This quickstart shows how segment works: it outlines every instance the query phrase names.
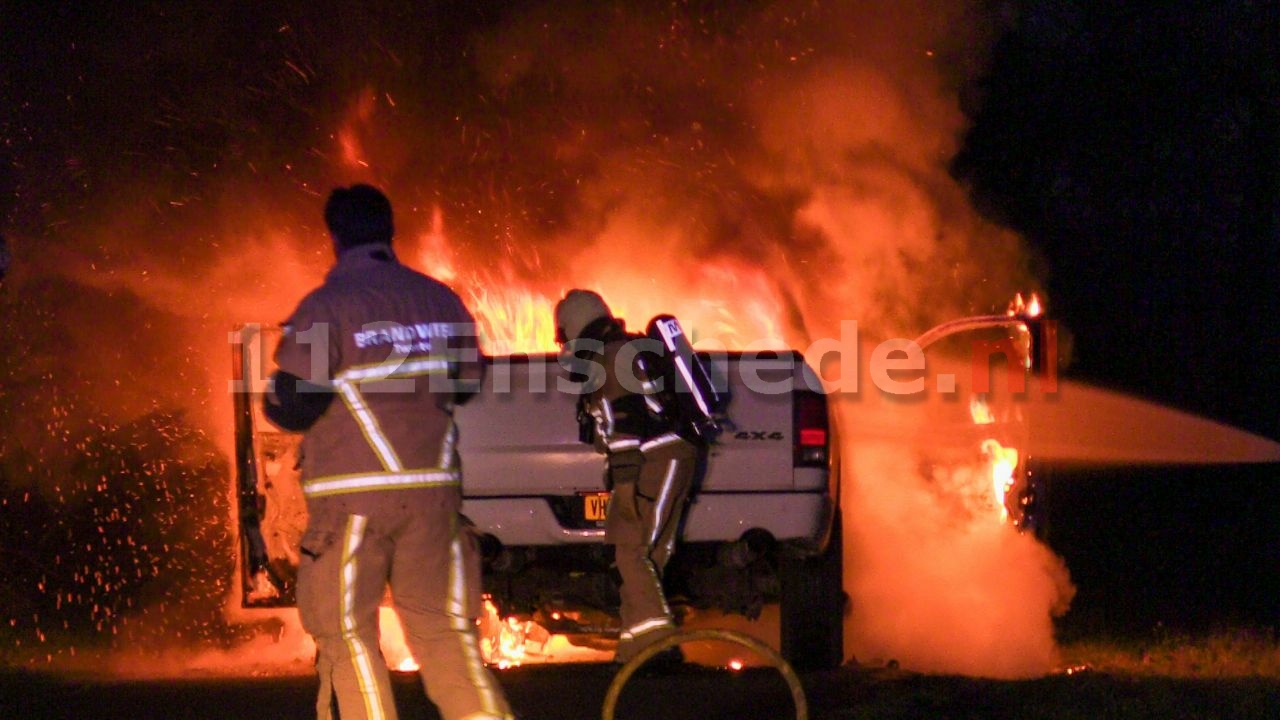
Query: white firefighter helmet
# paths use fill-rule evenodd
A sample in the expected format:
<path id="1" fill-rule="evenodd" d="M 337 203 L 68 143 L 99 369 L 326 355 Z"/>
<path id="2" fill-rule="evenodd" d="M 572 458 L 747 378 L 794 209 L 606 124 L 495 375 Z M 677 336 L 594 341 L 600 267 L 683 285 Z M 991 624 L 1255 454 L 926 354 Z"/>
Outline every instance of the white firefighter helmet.
<path id="1" fill-rule="evenodd" d="M 558 342 L 564 343 L 577 339 L 589 324 L 598 319 L 611 316 L 610 310 L 600 295 L 592 291 L 581 289 L 571 289 L 557 304 L 554 312 Z"/>

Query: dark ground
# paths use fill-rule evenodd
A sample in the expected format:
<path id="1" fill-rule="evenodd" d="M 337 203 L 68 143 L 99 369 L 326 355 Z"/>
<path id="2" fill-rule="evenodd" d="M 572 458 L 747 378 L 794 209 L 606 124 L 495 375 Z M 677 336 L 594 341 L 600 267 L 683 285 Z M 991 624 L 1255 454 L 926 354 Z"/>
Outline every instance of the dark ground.
<path id="1" fill-rule="evenodd" d="M 1270 679 L 1193 680 L 1152 677 L 1137 678 L 1088 672 L 1015 682 L 915 675 L 896 671 L 849 668 L 802 676 L 812 720 L 927 718 L 1183 719 L 1272 719 L 1280 716 L 1280 681 Z M 303 720 L 313 717 L 315 679 L 305 676 L 261 678 L 201 678 L 134 681 L 78 679 L 4 670 L 0 675 L 0 718 L 43 720 L 239 720 Z M 773 669 L 753 669 L 737 675 L 696 668 L 685 673 L 634 677 L 623 692 L 615 717 L 675 720 L 768 720 L 795 717 L 787 687 Z M 522 667 L 501 672 L 500 677 L 517 712 L 526 720 L 585 720 L 598 718 L 615 669 L 609 664 Z M 433 720 L 438 717 L 425 700 L 413 676 L 397 675 L 395 686 L 402 720 Z"/>

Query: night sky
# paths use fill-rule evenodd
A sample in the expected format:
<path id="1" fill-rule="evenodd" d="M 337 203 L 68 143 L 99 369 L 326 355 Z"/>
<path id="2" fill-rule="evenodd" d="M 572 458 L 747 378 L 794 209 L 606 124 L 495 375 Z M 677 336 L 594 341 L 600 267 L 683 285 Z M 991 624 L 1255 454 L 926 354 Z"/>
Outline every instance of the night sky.
<path id="1" fill-rule="evenodd" d="M 1060 318 L 1075 338 L 1067 374 L 1179 407 L 1273 438 L 1280 437 L 1280 321 L 1280 6 L 1276 3 L 1077 3 L 1027 2 L 1013 29 L 998 41 L 989 72 L 972 94 L 974 124 L 953 169 L 971 181 L 979 207 L 1026 235 L 1043 260 L 1043 273 Z M 1071 567 L 1079 592 L 1062 628 L 1065 634 L 1112 633 L 1148 637 L 1245 625 L 1274 627 L 1280 616 L 1280 491 L 1280 469 L 1268 466 L 1048 470 L 1051 499 L 1049 540 Z"/>
<path id="2" fill-rule="evenodd" d="M 990 73 L 973 92 L 975 124 L 955 168 L 973 181 L 981 206 L 1028 236 L 1043 256 L 1048 285 L 1063 319 L 1077 339 L 1071 371 L 1078 376 L 1157 398 L 1274 438 L 1280 437 L 1280 415 L 1275 406 L 1280 375 L 1280 108 L 1280 14 L 1275 3 L 1077 3 L 1027 2 L 1014 30 L 999 40 Z"/>
<path id="3" fill-rule="evenodd" d="M 494 88 L 478 38 L 495 38 L 516 17 L 572 13 L 579 28 L 612 15 L 608 5 L 486 2 L 450 3 L 251 3 L 5 3 L 0 11 L 0 225 L 17 263 L 3 289 L 6 312 L 3 408 L 6 492 L 45 457 L 29 433 L 71 438 L 74 426 L 101 423 L 110 438 L 169 437 L 167 418 L 123 430 L 112 420 L 113 403 L 128 404 L 130 417 L 168 409 L 169 402 L 107 392 L 116 375 L 138 389 L 154 376 L 180 380 L 179 404 L 211 403 L 204 368 L 186 353 L 201 335 L 225 331 L 182 322 L 186 308 L 153 306 L 160 290 L 128 292 L 129 283 L 85 278 L 139 273 L 165 279 L 216 263 L 230 236 L 266 232 L 246 218 L 263 218 L 293 236 L 298 257 L 325 263 L 324 250 L 299 240 L 319 237 L 319 206 L 329 187 L 356 177 L 342 170 L 335 128 L 361 111 L 350 100 L 371 86 L 410 123 L 383 132 L 429 148 L 418 167 L 381 168 L 379 178 L 414 188 L 395 198 L 417 208 L 441 201 L 463 237 L 497 237 L 523 280 L 555 267 L 553 229 L 566 227 L 590 154 L 523 141 L 516 126 L 538 137 L 562 133 L 583 106 L 520 123 L 512 113 L 539 100 L 520 93 L 561 92 L 554 84 Z M 947 166 L 986 220 L 1019 233 L 1071 349 L 1064 376 L 1136 394 L 1279 440 L 1280 326 L 1280 3 L 1228 1 L 1153 3 L 1029 0 L 968 6 L 988 44 L 945 53 L 968 126 Z M 1280 563 L 1274 466 L 1216 475 L 1195 471 L 1150 475 L 1100 473 L 1063 486 L 1056 532 L 1071 569 L 1092 582 L 1076 603 L 1087 611 L 1105 604 L 1100 593 L 1134 581 L 1094 558 L 1187 540 L 1161 535 L 1204 515 L 1218 517 L 1194 543 L 1215 547 L 1195 572 L 1248 563 L 1259 573 L 1234 589 L 1210 579 L 1249 623 L 1275 619 Z M 746 18 L 767 15 L 771 3 L 636 3 L 678 42 L 683 34 L 732 37 Z M 1225 599 L 1188 586 L 1120 619 L 1141 624 L 1179 616 L 1194 624 Z M 769 209 L 795 209 L 800 199 L 753 197 L 751 187 L 716 185 L 723 176 L 708 160 L 688 181 Z M 110 357 L 107 365 L 34 367 L 31 359 L 92 349 Z M 672 127 L 689 123 L 679 109 L 706 101 L 701 85 L 673 85 L 688 97 L 665 98 Z M 1148 588 L 1179 574 L 1152 550 L 1142 550 Z M 698 119 L 721 137 L 749 134 L 727 114 Z M 786 62 L 805 48 L 762 45 L 752 63 Z M 658 90 L 642 83 L 617 92 L 642 110 Z M 94 462 L 119 462 L 117 441 L 99 438 Z M 203 456 L 173 480 L 216 477 Z M 586 31 L 555 42 L 607 47 L 617 37 L 593 38 Z M 254 293 L 225 279 L 205 281 L 211 294 Z M 116 341 L 85 347 L 84 324 L 100 328 Z M 247 216 L 227 212 L 245 204 L 274 209 Z M 281 259 L 279 283 L 289 283 L 291 256 Z M 435 108 L 402 100 L 423 97 L 442 99 Z M 730 217 L 722 223 L 739 230 L 752 222 Z M 1088 622 L 1113 630 L 1099 610 Z M 40 402 L 59 408 L 46 422 Z M 1103 522 L 1124 530 L 1098 536 Z M 789 16 L 777 13 L 781 37 Z M 1096 525 L 1070 523 L 1088 514 Z M 35 542 L 23 533 L 5 542 Z"/>

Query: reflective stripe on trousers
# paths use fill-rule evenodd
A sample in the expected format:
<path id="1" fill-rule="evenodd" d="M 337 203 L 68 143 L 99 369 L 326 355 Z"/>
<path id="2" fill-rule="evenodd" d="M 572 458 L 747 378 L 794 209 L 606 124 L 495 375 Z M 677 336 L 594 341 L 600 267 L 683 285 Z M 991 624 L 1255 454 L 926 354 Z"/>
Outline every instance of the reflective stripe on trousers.
<path id="1" fill-rule="evenodd" d="M 620 617 L 623 630 L 633 636 L 640 636 L 671 622 L 671 615 L 662 587 L 662 572 L 670 557 L 695 471 L 696 452 L 691 445 L 684 441 L 660 444 L 643 455 L 637 479 L 615 483 L 606 518 L 606 540 L 615 546 L 615 562 L 622 579 Z M 626 461 L 616 457 L 612 462 Z"/>
<path id="2" fill-rule="evenodd" d="M 379 558 L 366 549 L 367 517 L 361 515 L 321 518 L 321 528 L 309 528 L 302 541 L 297 590 L 299 612 L 304 628 L 315 638 L 318 654 L 317 671 L 320 676 L 320 692 L 317 702 L 317 717 L 327 719 L 332 693 L 337 695 L 340 718 L 362 720 L 395 720 L 397 716 L 392 696 L 389 673 L 378 646 L 377 615 L 385 583 L 370 583 L 367 578 L 379 576 Z"/>
<path id="3" fill-rule="evenodd" d="M 378 613 L 388 583 L 409 650 L 419 661 L 423 686 L 445 720 L 509 717 L 510 711 L 499 685 L 481 661 L 474 621 L 480 607 L 479 560 L 473 537 L 462 529 L 456 509 L 456 487 L 369 494 L 362 499 L 368 516 L 343 513 L 342 498 L 325 499 L 304 536 L 298 582 L 298 605 L 304 628 L 316 638 L 323 691 L 327 676 L 337 696 L 341 720 L 396 720 L 387 663 L 377 646 Z"/>

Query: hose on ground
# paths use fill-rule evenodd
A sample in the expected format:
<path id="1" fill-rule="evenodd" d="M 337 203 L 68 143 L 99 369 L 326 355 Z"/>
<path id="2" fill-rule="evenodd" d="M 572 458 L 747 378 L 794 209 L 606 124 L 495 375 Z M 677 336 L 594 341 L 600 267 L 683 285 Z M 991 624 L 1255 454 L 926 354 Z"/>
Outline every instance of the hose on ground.
<path id="1" fill-rule="evenodd" d="M 733 631 L 713 629 L 701 629 L 676 634 L 648 646 L 623 665 L 613 680 L 607 692 L 602 714 L 602 720 L 614 720 L 615 708 L 623 688 L 632 675 L 650 659 L 659 653 L 687 642 L 706 640 L 719 640 L 743 646 L 769 661 L 780 673 L 790 689 L 796 712 L 796 720 L 808 720 L 807 700 L 800 681 L 794 670 L 780 654 L 758 639 Z"/>

